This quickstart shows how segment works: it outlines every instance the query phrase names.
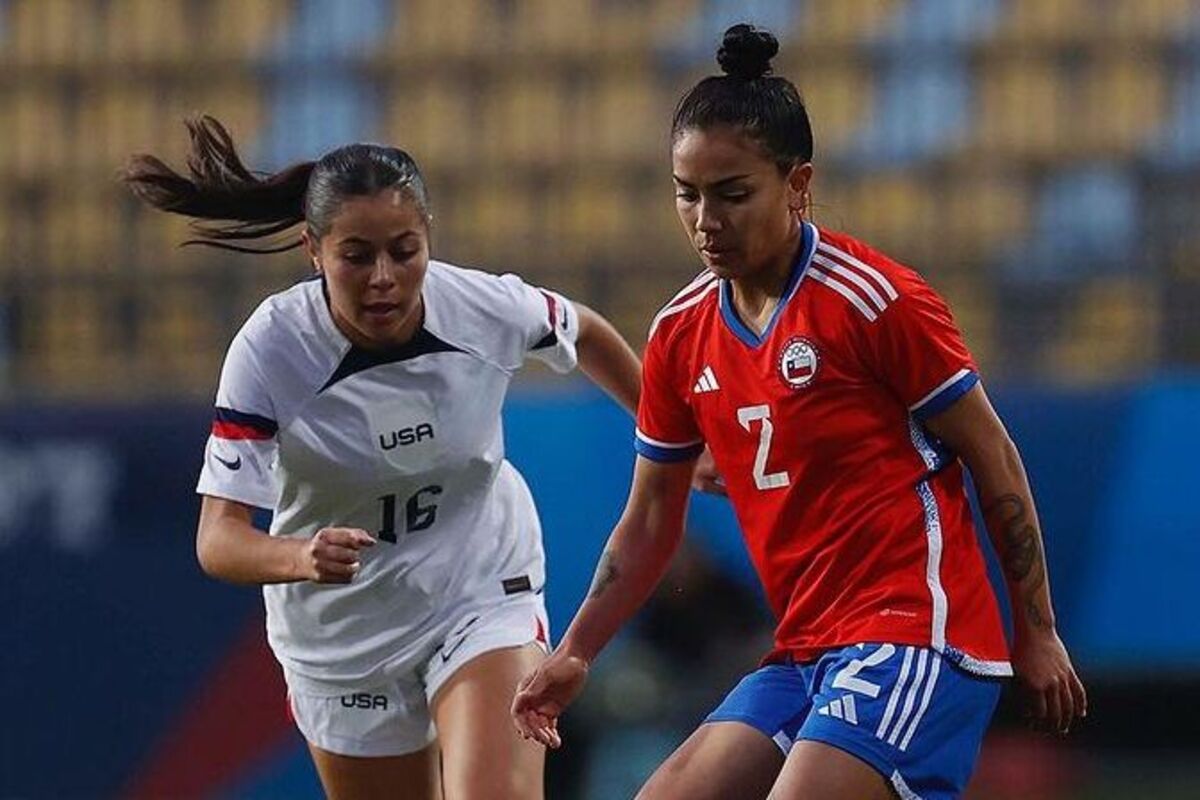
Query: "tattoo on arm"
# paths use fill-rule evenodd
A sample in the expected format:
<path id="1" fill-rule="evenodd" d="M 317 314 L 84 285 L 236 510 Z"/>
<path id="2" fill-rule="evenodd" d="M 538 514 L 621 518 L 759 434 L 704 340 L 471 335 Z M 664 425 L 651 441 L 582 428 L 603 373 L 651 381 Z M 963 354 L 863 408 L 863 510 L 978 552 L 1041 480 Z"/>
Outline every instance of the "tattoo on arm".
<path id="1" fill-rule="evenodd" d="M 1040 559 L 1036 528 L 1028 520 L 1025 505 L 1017 495 L 1009 494 L 1001 497 L 987 510 L 986 516 L 998 537 L 1002 550 L 1000 554 L 1006 575 L 1015 582 L 1023 582 L 1030 574 Z"/>
<path id="2" fill-rule="evenodd" d="M 1046 574 L 1037 528 L 1029 517 L 1025 504 L 1020 497 L 1014 494 L 1007 494 L 996 500 L 985 512 L 989 527 L 996 535 L 1001 551 L 1000 555 L 1006 576 L 1013 583 L 1021 586 L 1021 597 L 1027 618 L 1034 626 L 1041 628 L 1049 626 L 1048 614 L 1042 611 L 1040 600 L 1040 590 L 1045 582 Z"/>
<path id="3" fill-rule="evenodd" d="M 605 550 L 601 557 L 587 598 L 595 598 L 602 594 L 616 579 L 618 575 L 615 556 L 611 551 Z"/>

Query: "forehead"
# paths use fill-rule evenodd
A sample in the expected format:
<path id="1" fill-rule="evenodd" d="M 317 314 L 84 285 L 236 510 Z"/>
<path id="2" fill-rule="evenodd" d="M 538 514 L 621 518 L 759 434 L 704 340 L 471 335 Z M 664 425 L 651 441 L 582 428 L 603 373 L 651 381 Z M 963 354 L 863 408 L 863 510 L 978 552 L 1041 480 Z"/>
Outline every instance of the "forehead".
<path id="1" fill-rule="evenodd" d="M 752 174 L 773 169 L 775 165 L 764 153 L 760 145 L 756 141 L 739 130 L 728 126 L 718 126 L 706 129 L 688 129 L 676 138 L 672 148 L 672 165 L 676 176 L 690 183 L 714 181 L 733 174 Z"/>
<path id="2" fill-rule="evenodd" d="M 409 192 L 401 189 L 389 188 L 372 195 L 346 197 L 339 204 L 336 212 L 330 222 L 329 234 L 336 239 L 355 237 L 368 239 L 391 238 L 411 232 L 425 232 L 425 220 L 418 205 Z"/>

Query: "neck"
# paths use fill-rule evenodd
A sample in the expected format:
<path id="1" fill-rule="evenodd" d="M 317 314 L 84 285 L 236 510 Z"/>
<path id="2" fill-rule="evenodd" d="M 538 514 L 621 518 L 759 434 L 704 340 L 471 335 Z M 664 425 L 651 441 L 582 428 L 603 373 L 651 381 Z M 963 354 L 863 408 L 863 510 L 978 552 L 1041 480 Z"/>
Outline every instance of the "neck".
<path id="1" fill-rule="evenodd" d="M 743 320 L 760 331 L 782 297 L 803 240 L 803 222 L 796 226 L 778 255 L 762 268 L 750 274 L 731 279 L 732 293 L 737 310 Z"/>

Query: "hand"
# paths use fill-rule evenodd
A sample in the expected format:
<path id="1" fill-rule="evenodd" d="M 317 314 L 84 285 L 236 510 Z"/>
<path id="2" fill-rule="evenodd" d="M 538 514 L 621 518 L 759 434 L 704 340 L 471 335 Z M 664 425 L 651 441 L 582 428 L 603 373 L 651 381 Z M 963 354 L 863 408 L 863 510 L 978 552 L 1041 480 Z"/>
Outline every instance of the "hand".
<path id="1" fill-rule="evenodd" d="M 1085 688 L 1077 675 L 1062 641 L 1053 629 L 1018 635 L 1013 657 L 1014 669 L 1027 690 L 1031 723 L 1035 728 L 1066 735 L 1074 721 L 1087 716 L 1087 698 Z"/>
<path id="2" fill-rule="evenodd" d="M 327 584 L 348 584 L 361 568 L 358 550 L 375 545 L 375 539 L 362 529 L 330 527 L 321 529 L 309 540 L 305 542 L 297 558 L 297 573 L 304 579 Z"/>
<path id="3" fill-rule="evenodd" d="M 692 478 L 692 488 L 698 491 L 723 496 L 727 496 L 725 484 L 716 467 L 714 459 L 707 445 L 696 462 Z"/>
<path id="4" fill-rule="evenodd" d="M 576 656 L 565 655 L 561 650 L 556 650 L 531 673 L 520 681 L 512 705 L 511 712 L 517 729 L 524 739 L 532 739 L 554 750 L 561 746 L 561 738 L 557 730 L 557 719 L 581 691 L 587 678 L 589 667 L 585 660 Z"/>

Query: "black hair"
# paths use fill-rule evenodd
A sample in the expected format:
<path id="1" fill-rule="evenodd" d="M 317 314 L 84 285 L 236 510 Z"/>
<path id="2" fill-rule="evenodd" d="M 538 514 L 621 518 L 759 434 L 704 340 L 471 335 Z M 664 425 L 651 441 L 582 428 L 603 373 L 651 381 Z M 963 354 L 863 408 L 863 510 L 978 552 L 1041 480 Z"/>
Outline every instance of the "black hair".
<path id="1" fill-rule="evenodd" d="M 311 235 L 318 239 L 326 234 L 342 200 L 350 196 L 369 196 L 389 187 L 405 190 L 414 201 L 427 225 L 430 219 L 427 191 L 419 169 L 412 157 L 401 149 L 373 144 L 354 144 L 333 150 L 316 161 L 299 162 L 274 173 L 257 173 L 246 168 L 228 131 L 216 118 L 205 115 L 185 120 L 191 139 L 191 151 L 187 159 L 188 176 L 180 174 L 153 155 L 133 155 L 121 176 L 134 194 L 154 208 L 191 217 L 200 237 L 183 242 L 253 253 L 271 253 L 289 250 L 302 244 L 299 237 L 274 246 L 250 247 L 228 243 L 274 237 L 304 222 Z"/>
<path id="2" fill-rule="evenodd" d="M 707 129 L 721 124 L 739 128 L 759 143 L 783 171 L 794 165 L 811 161 L 813 154 L 813 135 L 806 108 L 796 87 L 786 78 L 772 75 L 771 60 L 779 51 L 779 43 L 775 36 L 750 24 L 739 24 L 726 29 L 716 59 L 724 74 L 703 78 L 684 95 L 675 110 L 671 135 L 672 143 L 689 129 Z"/>

